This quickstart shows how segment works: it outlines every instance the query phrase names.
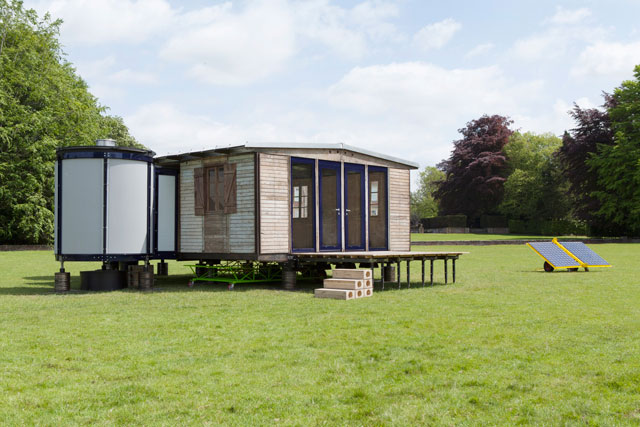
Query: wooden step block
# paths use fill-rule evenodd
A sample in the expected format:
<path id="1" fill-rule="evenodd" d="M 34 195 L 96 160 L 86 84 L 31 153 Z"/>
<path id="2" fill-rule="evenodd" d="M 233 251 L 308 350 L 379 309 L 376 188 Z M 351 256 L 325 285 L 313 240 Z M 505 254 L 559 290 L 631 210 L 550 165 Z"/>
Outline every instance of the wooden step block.
<path id="1" fill-rule="evenodd" d="M 367 279 L 363 281 L 364 283 L 364 288 L 373 288 L 373 280 L 371 279 Z"/>
<path id="2" fill-rule="evenodd" d="M 323 284 L 324 288 L 337 289 L 363 289 L 365 280 L 347 279 L 338 279 L 332 278 L 334 279 L 324 279 Z"/>
<path id="3" fill-rule="evenodd" d="M 372 274 L 370 269 L 333 269 L 332 272 L 332 277 L 338 279 L 372 279 Z"/>
<path id="4" fill-rule="evenodd" d="M 354 290 L 355 294 L 355 298 L 361 298 L 365 296 L 365 290 L 363 289 L 356 289 L 358 290 Z"/>
<path id="5" fill-rule="evenodd" d="M 371 297 L 373 293 L 373 288 L 365 288 L 367 289 L 363 289 L 363 297 Z"/>
<path id="6" fill-rule="evenodd" d="M 356 298 L 356 290 L 334 289 L 320 288 L 316 288 L 314 294 L 316 298 L 326 298 L 344 300 L 350 300 Z"/>

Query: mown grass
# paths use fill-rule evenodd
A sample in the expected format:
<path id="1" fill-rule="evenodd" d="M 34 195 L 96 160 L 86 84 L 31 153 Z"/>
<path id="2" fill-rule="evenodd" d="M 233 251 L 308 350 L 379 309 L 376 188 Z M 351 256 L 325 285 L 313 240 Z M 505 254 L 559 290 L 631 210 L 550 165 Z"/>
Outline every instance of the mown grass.
<path id="1" fill-rule="evenodd" d="M 411 233 L 411 241 L 416 242 L 445 241 L 479 241 L 502 240 L 536 240 L 545 239 L 550 240 L 555 237 L 563 239 L 564 238 L 572 239 L 573 238 L 585 238 L 588 236 L 551 236 L 529 235 L 503 234 L 466 233 Z"/>
<path id="2" fill-rule="evenodd" d="M 313 299 L 309 286 L 298 293 L 240 285 L 232 292 L 218 284 L 186 288 L 187 275 L 159 279 L 155 293 L 128 292 L 52 294 L 52 275 L 57 267 L 50 252 L 0 253 L 0 424 L 65 424 L 400 425 L 561 424 L 631 425 L 640 423 L 640 297 L 637 260 L 640 244 L 593 245 L 615 267 L 584 272 L 541 272 L 542 260 L 525 246 L 443 247 L 438 249 L 469 250 L 457 263 L 457 284 L 442 286 L 442 262 L 436 263 L 436 286 L 423 288 L 414 282 L 411 289 L 376 291 L 372 298 L 347 301 Z M 68 263 L 74 274 L 91 266 Z M 413 265 L 412 279 L 419 281 L 419 265 Z M 170 272 L 185 272 L 184 268 L 172 262 Z"/>

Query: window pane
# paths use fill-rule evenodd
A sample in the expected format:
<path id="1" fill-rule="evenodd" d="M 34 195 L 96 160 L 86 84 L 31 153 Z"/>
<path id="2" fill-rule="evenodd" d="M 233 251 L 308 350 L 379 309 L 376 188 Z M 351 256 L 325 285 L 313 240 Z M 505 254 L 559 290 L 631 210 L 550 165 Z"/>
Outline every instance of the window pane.
<path id="1" fill-rule="evenodd" d="M 305 185 L 301 187 L 301 195 L 303 196 L 307 196 L 308 194 L 308 187 Z"/>
<path id="2" fill-rule="evenodd" d="M 371 192 L 373 193 L 377 193 L 378 191 L 378 181 L 371 181 Z"/>
<path id="3" fill-rule="evenodd" d="M 294 198 L 298 198 L 300 194 L 300 188 L 299 186 L 295 186 L 294 189 Z"/>

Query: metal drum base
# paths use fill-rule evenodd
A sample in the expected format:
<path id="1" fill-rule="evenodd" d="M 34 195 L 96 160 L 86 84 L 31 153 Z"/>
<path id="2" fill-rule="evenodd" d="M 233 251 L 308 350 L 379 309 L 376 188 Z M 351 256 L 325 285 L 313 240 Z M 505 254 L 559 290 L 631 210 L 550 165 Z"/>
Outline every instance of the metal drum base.
<path id="1" fill-rule="evenodd" d="M 125 288 L 127 284 L 127 276 L 126 272 L 117 270 L 96 270 L 92 271 L 84 271 L 80 272 L 81 284 L 81 290 L 100 291 L 111 291 Z"/>
<path id="2" fill-rule="evenodd" d="M 154 283 L 154 274 L 152 270 L 150 271 L 143 271 L 139 272 L 139 289 L 143 291 L 148 291 L 152 290 Z"/>
<path id="3" fill-rule="evenodd" d="M 395 266 L 391 265 L 389 265 L 384 267 L 383 271 L 384 277 L 385 282 L 394 282 L 397 280 L 396 275 L 396 270 Z"/>
<path id="4" fill-rule="evenodd" d="M 282 284 L 285 290 L 294 290 L 296 287 L 296 274 L 297 274 L 295 270 L 290 270 L 284 269 L 282 272 Z"/>
<path id="5" fill-rule="evenodd" d="M 55 292 L 66 292 L 70 290 L 70 273 L 66 272 L 56 272 L 54 276 L 54 288 Z"/>

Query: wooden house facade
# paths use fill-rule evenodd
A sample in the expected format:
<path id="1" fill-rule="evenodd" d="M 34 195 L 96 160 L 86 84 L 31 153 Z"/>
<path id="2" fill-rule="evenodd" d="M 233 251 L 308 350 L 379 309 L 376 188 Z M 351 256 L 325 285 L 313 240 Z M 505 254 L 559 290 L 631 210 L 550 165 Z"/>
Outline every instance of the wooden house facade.
<path id="1" fill-rule="evenodd" d="M 239 146 L 155 158 L 156 165 L 178 170 L 177 243 L 177 258 L 184 260 L 244 260 L 285 262 L 297 253 L 396 251 L 410 251 L 410 169 L 417 169 L 416 163 L 341 144 L 246 144 Z"/>

